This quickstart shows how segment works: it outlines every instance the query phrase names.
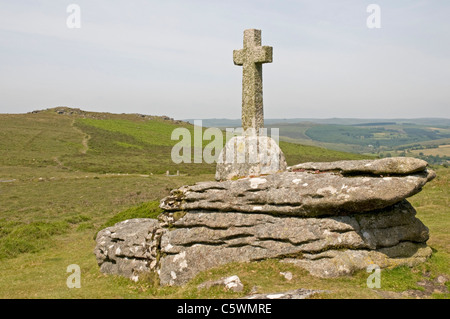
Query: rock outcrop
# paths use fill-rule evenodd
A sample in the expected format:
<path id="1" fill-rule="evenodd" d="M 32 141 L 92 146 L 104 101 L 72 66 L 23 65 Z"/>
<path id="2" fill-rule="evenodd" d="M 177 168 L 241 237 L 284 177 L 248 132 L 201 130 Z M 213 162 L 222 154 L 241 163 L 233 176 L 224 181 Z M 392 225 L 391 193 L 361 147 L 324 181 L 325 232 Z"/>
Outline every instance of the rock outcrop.
<path id="1" fill-rule="evenodd" d="M 97 238 L 96 256 L 103 272 L 123 275 L 136 280 L 141 272 L 157 272 L 161 285 L 183 285 L 201 271 L 232 262 L 247 262 L 275 258 L 292 263 L 308 270 L 311 274 L 322 277 L 333 277 L 351 274 L 372 264 L 384 268 L 402 265 L 414 266 L 426 260 L 431 254 L 431 249 L 426 245 L 429 235 L 428 229 L 416 216 L 416 211 L 405 198 L 416 194 L 429 181 L 435 177 L 435 173 L 426 167 L 426 161 L 402 158 L 391 158 L 371 161 L 344 161 L 328 163 L 305 163 L 290 167 L 286 171 L 270 175 L 219 182 L 203 182 L 173 190 L 169 196 L 161 200 L 161 206 L 166 211 L 159 216 L 159 220 L 139 219 L 117 224 L 100 232 Z"/>
<path id="2" fill-rule="evenodd" d="M 141 218 L 126 220 L 104 229 L 99 232 L 96 238 L 97 244 L 94 252 L 101 271 L 108 274 L 121 275 L 129 278 L 135 281 L 139 281 L 139 276 L 144 273 L 148 273 L 156 267 L 159 242 L 160 236 L 163 231 L 158 221 L 154 219 Z"/>

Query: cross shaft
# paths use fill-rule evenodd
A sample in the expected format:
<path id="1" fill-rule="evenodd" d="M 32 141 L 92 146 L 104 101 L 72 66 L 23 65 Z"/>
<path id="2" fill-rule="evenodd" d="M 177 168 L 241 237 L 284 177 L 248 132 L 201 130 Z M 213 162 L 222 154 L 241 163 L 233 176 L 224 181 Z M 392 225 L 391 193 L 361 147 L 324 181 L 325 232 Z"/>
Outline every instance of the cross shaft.
<path id="1" fill-rule="evenodd" d="M 272 47 L 268 46 L 261 46 L 261 30 L 249 29 L 244 31 L 243 49 L 233 51 L 233 60 L 235 65 L 243 66 L 242 91 L 242 126 L 244 130 L 251 128 L 255 129 L 257 133 L 264 126 L 263 109 L 262 63 L 272 63 Z"/>

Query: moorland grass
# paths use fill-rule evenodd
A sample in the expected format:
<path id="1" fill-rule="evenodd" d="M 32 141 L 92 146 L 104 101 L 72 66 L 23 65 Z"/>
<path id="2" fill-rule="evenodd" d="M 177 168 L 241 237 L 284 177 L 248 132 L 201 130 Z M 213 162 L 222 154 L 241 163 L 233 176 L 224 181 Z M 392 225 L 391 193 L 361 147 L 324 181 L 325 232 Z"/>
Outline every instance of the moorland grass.
<path id="1" fill-rule="evenodd" d="M 151 201 L 149 202 L 143 203 L 137 206 L 131 207 L 113 216 L 100 227 L 99 230 L 112 226 L 119 222 L 135 218 L 151 218 L 156 219 L 160 213 L 164 211 L 159 207 L 160 201 Z"/>

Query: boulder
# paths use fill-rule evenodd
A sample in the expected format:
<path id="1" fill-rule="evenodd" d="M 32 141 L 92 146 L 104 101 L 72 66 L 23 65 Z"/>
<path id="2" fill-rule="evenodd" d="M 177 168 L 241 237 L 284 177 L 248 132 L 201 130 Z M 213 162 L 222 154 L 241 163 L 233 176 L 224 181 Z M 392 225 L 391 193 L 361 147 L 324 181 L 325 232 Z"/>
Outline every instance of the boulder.
<path id="1" fill-rule="evenodd" d="M 293 276 L 291 272 L 280 272 L 280 276 L 281 275 L 288 281 L 292 280 Z"/>
<path id="2" fill-rule="evenodd" d="M 207 211 L 261 213 L 292 216 L 311 217 L 360 213 L 385 208 L 419 192 L 424 185 L 435 177 L 433 170 L 425 169 L 424 171 L 404 176 L 381 177 L 377 176 L 347 176 L 334 172 L 313 173 L 307 171 L 297 172 L 293 171 L 252 178 L 245 178 L 233 181 L 215 182 L 203 182 L 190 186 L 184 186 L 171 192 L 169 196 L 161 200 L 160 208 L 169 211 Z"/>
<path id="3" fill-rule="evenodd" d="M 100 231 L 97 235 L 96 240 L 97 244 L 94 251 L 98 263 L 102 272 L 108 274 L 120 275 L 131 279 L 138 282 L 141 273 L 147 273 L 156 268 L 157 250 L 162 231 L 157 220 L 153 219 L 139 218 L 123 221 Z"/>

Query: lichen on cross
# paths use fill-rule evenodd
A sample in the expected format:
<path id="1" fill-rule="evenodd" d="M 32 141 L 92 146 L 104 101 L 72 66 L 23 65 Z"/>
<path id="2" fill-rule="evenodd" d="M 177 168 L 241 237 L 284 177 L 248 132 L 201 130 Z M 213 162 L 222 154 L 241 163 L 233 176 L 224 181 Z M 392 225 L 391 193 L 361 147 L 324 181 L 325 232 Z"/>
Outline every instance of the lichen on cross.
<path id="1" fill-rule="evenodd" d="M 261 46 L 261 30 L 249 29 L 244 31 L 243 49 L 233 51 L 233 60 L 235 65 L 243 66 L 242 91 L 242 128 L 246 131 L 250 128 L 255 129 L 257 135 L 264 125 L 263 108 L 262 63 L 272 63 L 272 47 L 268 46 Z"/>

